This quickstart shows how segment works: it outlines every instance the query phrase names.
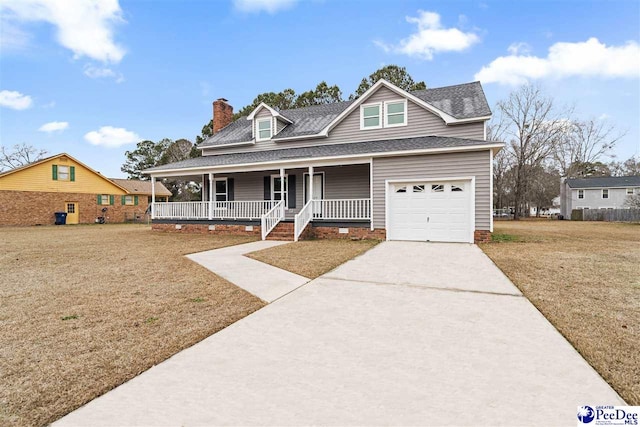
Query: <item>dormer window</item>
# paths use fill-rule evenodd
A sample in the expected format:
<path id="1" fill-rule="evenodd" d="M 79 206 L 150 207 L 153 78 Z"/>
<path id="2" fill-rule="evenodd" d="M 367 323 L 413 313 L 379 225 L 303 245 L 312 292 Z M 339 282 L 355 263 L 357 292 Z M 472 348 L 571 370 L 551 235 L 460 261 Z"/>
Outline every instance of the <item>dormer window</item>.
<path id="1" fill-rule="evenodd" d="M 384 126 L 387 127 L 405 126 L 407 123 L 406 116 L 407 103 L 406 98 L 405 100 L 393 101 L 386 101 L 384 105 L 385 109 L 385 115 Z"/>
<path id="2" fill-rule="evenodd" d="M 382 103 L 376 103 L 374 104 L 365 104 L 361 105 L 360 109 L 361 115 L 361 129 L 376 129 L 382 127 L 381 119 L 381 115 Z"/>
<path id="3" fill-rule="evenodd" d="M 259 119 L 255 122 L 257 122 L 257 140 L 269 140 L 272 136 L 272 118 L 266 118 L 264 119 Z"/>

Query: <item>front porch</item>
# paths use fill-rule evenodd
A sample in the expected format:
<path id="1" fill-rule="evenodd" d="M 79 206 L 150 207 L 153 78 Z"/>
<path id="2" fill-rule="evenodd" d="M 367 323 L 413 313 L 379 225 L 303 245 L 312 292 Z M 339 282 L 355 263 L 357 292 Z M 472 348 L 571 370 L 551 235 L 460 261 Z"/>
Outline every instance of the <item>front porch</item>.
<path id="1" fill-rule="evenodd" d="M 189 202 L 152 202 L 152 217 L 154 224 L 165 230 L 173 223 L 178 230 L 189 229 L 203 232 L 228 231 L 258 233 L 264 241 L 281 223 L 277 234 L 282 235 L 282 231 L 291 228 L 290 240 L 297 240 L 304 235 L 314 235 L 310 230 L 304 231 L 310 223 L 319 230 L 323 227 L 333 227 L 339 233 L 354 237 L 354 233 L 343 230 L 358 229 L 357 236 L 363 237 L 363 230 L 372 231 L 371 174 L 370 162 L 365 164 L 326 166 L 229 173 L 213 172 L 202 175 L 202 200 Z"/>

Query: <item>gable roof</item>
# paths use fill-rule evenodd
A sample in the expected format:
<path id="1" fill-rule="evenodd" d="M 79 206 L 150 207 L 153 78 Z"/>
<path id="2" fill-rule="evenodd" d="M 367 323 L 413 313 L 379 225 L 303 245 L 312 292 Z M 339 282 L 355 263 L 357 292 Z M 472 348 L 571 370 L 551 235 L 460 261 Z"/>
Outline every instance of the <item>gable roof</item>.
<path id="1" fill-rule="evenodd" d="M 152 195 L 151 186 L 151 181 L 134 180 L 110 178 L 111 181 L 126 189 L 128 193 L 132 194 L 147 195 Z M 173 194 L 160 182 L 156 181 L 155 186 L 155 196 L 170 196 Z"/>
<path id="2" fill-rule="evenodd" d="M 501 148 L 504 144 L 480 140 L 475 140 L 452 137 L 425 136 L 421 137 L 336 144 L 324 144 L 312 146 L 271 150 L 242 152 L 199 157 L 147 169 L 143 172 L 149 174 L 156 172 L 179 171 L 183 173 L 185 169 L 191 169 L 268 163 L 305 161 L 311 159 L 342 157 L 377 157 L 395 155 L 408 155 L 414 152 L 437 152 Z"/>
<path id="3" fill-rule="evenodd" d="M 108 182 L 126 192 L 127 192 L 127 189 L 109 179 L 80 161 L 66 153 L 59 153 L 19 167 L 2 172 L 0 172 L 0 178 L 12 174 L 31 168 L 54 159 L 62 157 L 66 157 L 88 170 L 102 179 Z"/>
<path id="4" fill-rule="evenodd" d="M 623 176 L 621 177 L 598 177 L 582 178 L 576 179 L 572 178 L 565 180 L 569 187 L 578 189 L 585 188 L 613 188 L 636 187 L 640 187 L 640 176 Z"/>
<path id="5" fill-rule="evenodd" d="M 358 99 L 294 109 L 279 111 L 280 115 L 289 119 L 292 123 L 288 125 L 280 132 L 272 137 L 274 141 L 327 135 L 323 134 L 363 102 L 382 85 L 408 98 L 443 118 L 448 123 L 453 124 L 460 121 L 468 121 L 488 119 L 491 114 L 485 95 L 479 82 L 408 92 L 401 89 L 382 79 L 377 82 Z M 244 143 L 253 144 L 250 116 L 239 118 L 200 144 L 199 148 L 213 147 Z M 262 104 L 251 113 L 255 114 Z"/>
<path id="6" fill-rule="evenodd" d="M 256 115 L 261 109 L 265 108 L 270 112 L 272 116 L 276 117 L 285 122 L 290 123 L 291 123 L 291 120 L 273 108 L 262 102 L 249 114 L 246 119 L 249 120 L 253 120 Z"/>

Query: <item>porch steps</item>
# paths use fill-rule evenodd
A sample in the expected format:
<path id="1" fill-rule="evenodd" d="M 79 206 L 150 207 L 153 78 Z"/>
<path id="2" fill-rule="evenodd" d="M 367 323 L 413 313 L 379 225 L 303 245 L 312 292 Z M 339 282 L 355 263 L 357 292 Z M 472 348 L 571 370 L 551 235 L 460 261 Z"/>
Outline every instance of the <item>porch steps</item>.
<path id="1" fill-rule="evenodd" d="M 287 241 L 294 241 L 294 223 L 290 222 L 281 222 L 276 225 L 276 227 L 267 235 L 266 240 Z"/>

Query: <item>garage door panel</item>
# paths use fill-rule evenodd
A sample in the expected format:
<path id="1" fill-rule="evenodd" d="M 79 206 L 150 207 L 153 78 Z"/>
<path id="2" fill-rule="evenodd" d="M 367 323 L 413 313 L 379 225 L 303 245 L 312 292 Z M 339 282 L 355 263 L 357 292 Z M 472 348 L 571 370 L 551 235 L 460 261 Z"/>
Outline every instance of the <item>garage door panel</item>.
<path id="1" fill-rule="evenodd" d="M 389 227 L 388 234 L 390 240 L 408 240 L 454 242 L 469 242 L 471 233 L 471 207 L 473 202 L 470 190 L 470 181 L 458 181 L 452 182 L 440 181 L 422 182 L 390 185 L 389 212 Z M 394 192 L 399 188 L 403 188 L 402 192 Z"/>

